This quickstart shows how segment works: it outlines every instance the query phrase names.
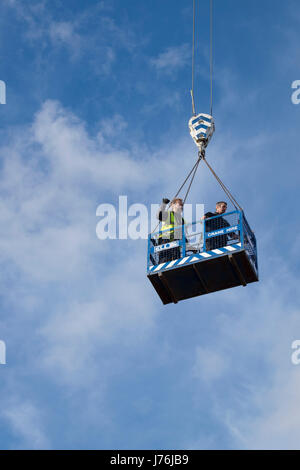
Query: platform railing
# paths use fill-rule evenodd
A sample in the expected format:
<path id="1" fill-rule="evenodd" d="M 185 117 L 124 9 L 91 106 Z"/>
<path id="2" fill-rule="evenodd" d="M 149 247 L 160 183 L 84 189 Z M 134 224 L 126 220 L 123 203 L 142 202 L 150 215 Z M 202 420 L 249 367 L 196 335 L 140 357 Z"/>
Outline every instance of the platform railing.
<path id="1" fill-rule="evenodd" d="M 243 215 L 243 229 L 244 237 L 243 235 L 244 241 L 244 247 L 248 254 L 249 258 L 251 261 L 258 275 L 257 249 L 257 247 L 256 238 L 254 232 L 252 231 L 244 214 Z"/>
<path id="2" fill-rule="evenodd" d="M 147 265 L 148 269 L 153 265 L 157 265 L 188 256 L 194 253 L 202 253 L 207 251 L 216 250 L 225 246 L 236 244 L 240 244 L 241 249 L 245 246 L 257 270 L 256 249 L 256 242 L 255 237 L 243 213 L 237 210 L 196 221 L 153 233 L 148 236 L 148 261 Z"/>

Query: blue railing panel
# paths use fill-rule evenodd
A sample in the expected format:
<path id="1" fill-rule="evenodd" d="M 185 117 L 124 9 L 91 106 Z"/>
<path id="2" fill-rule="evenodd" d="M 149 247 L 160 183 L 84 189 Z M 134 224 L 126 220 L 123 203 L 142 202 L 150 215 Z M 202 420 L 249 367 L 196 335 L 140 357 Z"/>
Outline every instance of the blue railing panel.
<path id="1" fill-rule="evenodd" d="M 163 230 L 150 234 L 148 238 L 148 258 L 147 262 L 148 272 L 154 266 L 198 253 L 198 254 L 216 250 L 223 247 L 233 245 L 239 249 L 245 249 L 257 271 L 256 239 L 242 211 L 233 211 L 224 214 L 218 215 L 202 220 Z M 174 240 L 165 239 L 161 236 L 164 232 L 172 233 Z"/>

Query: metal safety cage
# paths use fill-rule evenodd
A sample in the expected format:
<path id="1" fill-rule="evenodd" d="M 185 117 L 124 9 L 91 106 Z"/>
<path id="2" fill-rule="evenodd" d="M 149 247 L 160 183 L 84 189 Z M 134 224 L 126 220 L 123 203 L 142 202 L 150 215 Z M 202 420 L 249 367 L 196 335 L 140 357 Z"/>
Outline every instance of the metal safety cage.
<path id="1" fill-rule="evenodd" d="M 242 211 L 237 210 L 176 227 L 170 227 L 165 230 L 150 234 L 148 240 L 148 251 L 147 276 L 164 304 L 172 303 L 209 293 L 238 286 L 245 286 L 249 283 L 258 281 L 257 256 L 256 239 Z"/>
<path id="2" fill-rule="evenodd" d="M 220 248 L 243 242 L 243 237 L 242 212 L 238 211 L 234 211 L 207 218 L 204 221 L 204 251 L 216 250 Z"/>
<path id="3" fill-rule="evenodd" d="M 147 268 L 148 272 L 156 271 L 157 266 L 159 270 L 169 269 L 177 266 L 182 266 L 182 260 L 193 256 L 199 254 L 201 259 L 205 259 L 213 256 L 225 254 L 243 248 L 243 214 L 239 211 L 235 211 L 175 227 L 174 227 L 171 240 L 167 237 L 170 233 L 170 229 L 163 230 L 150 234 L 148 238 L 148 259 Z M 248 236 L 250 240 L 251 229 L 247 223 Z M 255 253 L 251 252 L 252 256 Z"/>
<path id="4" fill-rule="evenodd" d="M 186 227 L 183 223 L 183 225 L 175 227 L 171 229 L 161 230 L 148 236 L 148 261 L 147 266 L 149 272 L 153 266 L 159 265 L 185 256 L 186 249 L 186 245 L 185 234 Z"/>
<path id="5" fill-rule="evenodd" d="M 252 231 L 244 214 L 243 215 L 243 238 L 244 248 L 247 253 L 250 260 L 254 269 L 258 276 L 258 269 L 257 248 L 257 244 L 255 235 L 253 231 Z"/>

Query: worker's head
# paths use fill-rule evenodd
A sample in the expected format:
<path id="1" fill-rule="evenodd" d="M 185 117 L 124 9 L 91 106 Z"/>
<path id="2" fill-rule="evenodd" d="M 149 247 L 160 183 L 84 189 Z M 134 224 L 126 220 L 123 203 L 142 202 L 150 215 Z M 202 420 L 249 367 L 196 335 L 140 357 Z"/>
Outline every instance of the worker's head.
<path id="1" fill-rule="evenodd" d="M 182 199 L 178 198 L 176 198 L 171 201 L 171 205 L 170 207 L 172 211 L 177 213 L 181 213 L 183 209 L 183 204 L 184 206 Z"/>
<path id="2" fill-rule="evenodd" d="M 227 208 L 227 203 L 223 201 L 220 201 L 216 203 L 216 211 L 218 214 L 222 214 L 226 212 Z"/>

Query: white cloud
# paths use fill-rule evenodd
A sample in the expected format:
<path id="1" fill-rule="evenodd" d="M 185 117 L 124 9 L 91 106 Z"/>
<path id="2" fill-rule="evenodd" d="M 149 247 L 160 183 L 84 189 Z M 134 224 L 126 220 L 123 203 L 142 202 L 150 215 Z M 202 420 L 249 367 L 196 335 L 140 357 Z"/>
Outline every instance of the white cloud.
<path id="1" fill-rule="evenodd" d="M 96 347 L 114 343 L 125 344 L 138 334 L 140 339 L 152 327 L 155 314 L 153 293 L 145 274 L 145 254 L 138 242 L 130 241 L 122 245 L 117 241 L 100 242 L 96 237 L 95 229 L 97 222 L 95 211 L 99 202 L 108 202 L 117 195 L 135 186 L 137 192 L 154 183 L 156 171 L 150 158 L 142 162 L 126 151 L 115 150 L 110 140 L 114 130 L 111 121 L 102 121 L 98 135 L 94 138 L 88 135 L 84 123 L 57 102 L 47 101 L 36 115 L 33 124 L 12 134 L 12 138 L 0 151 L 3 161 L 3 169 L 0 180 L 3 197 L 0 206 L 0 215 L 3 228 L 0 238 L 1 260 L 6 271 L 16 271 L 18 299 L 13 295 L 7 297 L 21 312 L 25 310 L 32 315 L 38 305 L 43 305 L 44 298 L 50 288 L 52 301 L 46 308 L 47 312 L 35 341 L 43 340 L 43 348 L 35 366 L 40 370 L 42 362 L 45 371 L 65 382 L 83 384 L 82 371 L 90 366 L 92 381 L 99 362 L 94 360 Z M 60 298 L 59 290 L 64 284 L 69 285 L 70 291 Z M 122 127 L 126 128 L 126 122 L 119 116 Z"/>
<path id="2" fill-rule="evenodd" d="M 4 5 L 8 6 L 14 10 L 17 16 L 17 18 L 24 22 L 26 26 L 26 37 L 30 40 L 40 40 L 43 35 L 44 35 L 46 30 L 45 26 L 50 18 L 46 6 L 46 0 L 40 0 L 28 3 L 25 6 L 23 1 L 17 0 L 5 0 Z"/>
<path id="3" fill-rule="evenodd" d="M 228 366 L 225 355 L 220 354 L 216 351 L 211 348 L 205 348 L 198 346 L 196 349 L 196 354 L 195 362 L 193 368 L 193 376 L 206 382 L 210 383 L 220 378 L 228 372 Z"/>
<path id="4" fill-rule="evenodd" d="M 222 296 L 222 305 L 217 316 L 215 336 L 217 342 L 208 347 L 198 346 L 196 350 L 196 358 L 191 370 L 200 387 L 203 382 L 211 385 L 211 408 L 222 426 L 226 426 L 231 436 L 231 447 L 247 449 L 288 449 L 299 448 L 300 434 L 299 430 L 300 416 L 298 404 L 298 392 L 300 384 L 300 368 L 291 364 L 292 340 L 300 338 L 300 313 L 297 304 L 297 281 L 282 258 L 278 256 L 272 261 L 272 266 L 264 267 L 264 274 L 259 285 L 247 287 L 244 291 L 242 288 L 229 290 L 226 296 Z M 215 383 L 220 379 L 223 383 L 221 387 Z M 223 314 L 222 309 L 232 313 Z M 237 309 L 237 298 L 240 305 Z"/>
<path id="5" fill-rule="evenodd" d="M 50 34 L 51 38 L 55 41 L 59 41 L 68 43 L 69 44 L 73 42 L 74 40 L 74 28 L 72 24 L 69 22 L 63 21 L 61 22 L 55 22 L 51 23 L 50 28 Z"/>
<path id="6" fill-rule="evenodd" d="M 49 163 L 57 177 L 72 176 L 71 184 L 78 180 L 88 179 L 90 184 L 101 186 L 101 191 L 133 185 L 141 185 L 144 180 L 142 165 L 131 157 L 128 152 L 115 150 L 114 140 L 99 143 L 88 136 L 85 126 L 76 116 L 62 108 L 57 102 L 47 101 L 37 115 L 33 127 L 34 140 L 41 145 L 43 151 L 49 159 Z M 118 133 L 117 126 L 115 132 L 116 137 Z"/>
<path id="7" fill-rule="evenodd" d="M 299 402 L 300 372 L 295 365 L 292 370 L 287 363 L 285 368 L 279 367 L 274 364 L 275 374 L 274 380 L 269 388 L 260 389 L 260 393 L 264 393 L 263 399 L 258 396 L 259 390 L 255 397 L 259 404 L 258 412 L 251 417 L 249 417 L 243 422 L 237 418 L 227 421 L 230 429 L 233 421 L 239 432 L 237 442 L 241 442 L 244 447 L 252 449 L 300 449 L 299 441 L 300 437 L 299 425 L 300 421 Z"/>
<path id="8" fill-rule="evenodd" d="M 60 46 L 65 45 L 70 50 L 71 54 L 73 60 L 79 57 L 81 53 L 82 44 L 82 40 L 80 36 L 76 31 L 76 24 L 69 21 L 59 21 L 61 22 L 52 21 L 49 26 L 49 35 L 52 42 L 55 46 Z"/>
<path id="9" fill-rule="evenodd" d="M 95 209 L 99 202 L 109 202 L 113 196 L 131 191 L 144 201 L 148 197 L 155 199 L 165 195 L 170 197 L 194 162 L 195 150 L 189 137 L 167 136 L 165 145 L 150 153 L 141 142 L 134 142 L 130 150 L 121 150 L 117 134 L 126 130 L 126 123 L 122 117 L 115 117 L 121 125 L 114 128 L 114 118 L 100 122 L 98 135 L 94 137 L 88 133 L 84 122 L 57 102 L 47 100 L 36 115 L 31 127 L 13 131 L 11 141 L 0 149 L 4 167 L 1 178 L 2 200 L 0 207 L 2 230 L 0 245 L 2 260 L 15 267 L 20 276 L 16 276 L 13 293 L 6 292 L 6 298 L 14 298 L 20 321 L 29 311 L 30 325 L 26 325 L 30 340 L 37 343 L 39 352 L 32 370 L 42 372 L 50 380 L 64 385 L 64 389 L 78 390 L 82 388 L 100 391 L 99 396 L 92 397 L 90 406 L 103 398 L 105 387 L 109 387 L 110 374 L 119 369 L 115 351 L 137 351 L 146 346 L 159 309 L 156 295 L 145 276 L 145 252 L 140 252 L 134 244 L 100 243 L 95 237 Z M 218 312 L 216 323 L 220 328 L 218 338 L 224 338 L 215 350 L 202 344 L 196 345 L 196 357 L 191 369 L 195 379 L 211 384 L 235 371 L 242 383 L 248 409 L 240 408 L 240 398 L 233 394 L 234 403 L 224 402 L 222 394 L 212 395 L 226 411 L 215 406 L 217 418 L 231 431 L 237 445 L 245 447 L 295 443 L 298 436 L 296 426 L 300 416 L 294 412 L 296 393 L 289 393 L 298 386 L 296 369 L 285 377 L 285 364 L 277 365 L 288 349 L 276 350 L 276 343 L 281 344 L 282 325 L 287 324 L 286 338 L 299 329 L 297 317 L 290 314 L 289 300 L 297 288 L 291 276 L 284 276 L 281 268 L 275 283 L 265 283 L 253 299 L 250 289 L 214 294 L 212 311 Z M 235 158 L 234 153 L 242 155 L 261 150 L 272 137 L 265 134 L 263 138 L 239 142 L 236 135 L 217 137 L 207 154 L 227 184 L 234 180 L 242 190 L 249 188 L 255 196 L 263 181 L 260 158 L 251 160 L 252 176 L 248 171 L 248 163 L 244 157 Z M 39 414 L 32 405 L 10 407 L 10 421 L 27 445 L 47 446 L 41 427 Z M 277 367 L 273 377 L 273 390 L 267 389 L 262 382 L 251 384 L 247 368 L 255 351 L 262 357 L 267 356 L 270 368 Z M 203 197 L 215 201 L 216 191 L 213 179 L 201 168 L 198 181 L 194 185 L 192 197 L 201 203 Z M 236 319 L 223 315 L 219 305 L 224 302 L 231 307 Z M 174 59 L 171 54 L 155 65 L 162 70 Z M 282 268 L 283 262 L 272 254 L 268 260 L 271 266 L 276 262 Z M 291 290 L 278 295 L 278 285 L 291 285 Z M 212 446 L 219 441 L 210 437 L 205 445 Z M 249 206 L 256 212 L 256 207 L 248 193 Z M 38 432 L 34 433 L 32 423 L 37 423 Z M 269 232 L 262 237 L 273 241 Z M 241 354 L 241 360 L 236 361 L 236 354 Z M 268 252 L 268 246 L 264 242 L 264 252 Z M 171 349 L 166 360 L 175 352 Z M 180 62 L 173 62 L 176 70 Z M 42 305 L 38 313 L 35 305 Z M 256 219 L 256 225 L 265 223 Z M 281 385 L 283 376 L 287 385 Z M 227 346 L 233 344 L 231 352 Z M 242 174 L 248 175 L 241 181 Z"/>
<path id="10" fill-rule="evenodd" d="M 110 15 L 113 7 L 103 2 L 98 2 L 94 5 L 88 7 L 75 15 L 71 10 L 59 21 L 46 0 L 36 0 L 25 6 L 20 0 L 5 0 L 4 7 L 12 8 L 17 17 L 25 27 L 23 33 L 28 45 L 39 46 L 35 53 L 35 59 L 39 66 L 46 52 L 51 58 L 51 65 L 54 61 L 54 55 L 62 49 L 66 49 L 72 62 L 86 60 L 85 67 L 91 66 L 94 74 L 105 75 L 111 74 L 115 60 L 117 50 L 121 49 L 131 53 L 140 42 L 136 38 L 133 27 L 125 21 L 124 24 L 117 23 Z"/>
<path id="11" fill-rule="evenodd" d="M 2 160 L 0 217 L 2 226 L 0 240 L 3 281 L 1 291 L 5 296 L 7 308 L 13 312 L 5 322 L 9 327 L 10 351 L 22 342 L 23 357 L 27 357 L 31 374 L 39 373 L 43 378 L 76 390 L 85 389 L 101 410 L 102 390 L 107 387 L 111 373 L 122 359 L 118 354 L 110 358 L 112 347 L 131 351 L 140 348 L 149 336 L 156 314 L 153 304 L 156 299 L 145 275 L 145 244 L 124 241 L 122 246 L 116 241 L 101 242 L 95 237 L 96 222 L 95 211 L 99 202 L 107 201 L 134 185 L 139 190 L 152 184 L 155 171 L 150 160 L 141 162 L 127 151 L 116 150 L 110 140 L 114 131 L 110 122 L 103 121 L 99 129 L 101 136 L 92 137 L 87 133 L 84 123 L 57 102 L 47 101 L 36 115 L 31 126 L 15 129 L 0 150 Z M 5 418 L 21 441 L 20 448 L 47 448 L 49 444 L 42 431 L 43 418 L 33 404 L 16 400 L 7 409 Z M 21 385 L 23 374 L 16 366 L 12 372 L 14 385 L 7 384 L 7 393 L 14 395 L 13 391 Z M 120 117 L 124 130 L 126 124 Z M 98 393 L 93 395 L 94 386 Z"/>
<path id="12" fill-rule="evenodd" d="M 100 282 L 94 285 L 94 291 L 90 289 L 90 295 L 95 299 L 88 302 L 74 300 L 65 305 L 65 310 L 60 309 L 46 322 L 40 332 L 43 339 L 43 347 L 38 366 L 43 372 L 48 371 L 57 380 L 82 386 L 88 382 L 96 380 L 100 372 L 106 370 L 106 348 L 115 345 L 119 348 L 128 347 L 134 349 L 141 346 L 154 325 L 156 314 L 153 304 L 153 295 L 147 280 L 141 277 L 141 270 L 136 267 L 143 264 L 143 258 L 134 256 L 129 263 L 121 262 L 113 267 L 112 272 L 101 278 Z M 116 357 L 114 362 L 118 363 L 120 358 Z"/>
<path id="13" fill-rule="evenodd" d="M 51 447 L 49 440 L 47 437 L 41 421 L 41 414 L 38 408 L 34 404 L 29 401 L 24 401 L 10 400 L 10 403 L 5 402 L 5 409 L 1 412 L 1 416 L 7 421 L 13 432 L 16 436 L 16 445 L 12 448 L 17 449 L 22 449 L 35 450 L 50 449 Z"/>
<path id="14" fill-rule="evenodd" d="M 187 44 L 184 44 L 180 46 L 170 47 L 168 48 L 157 56 L 158 57 L 150 59 L 150 64 L 155 67 L 159 71 L 163 71 L 170 74 L 177 70 L 186 66 L 190 57 L 190 52 L 189 48 Z"/>

